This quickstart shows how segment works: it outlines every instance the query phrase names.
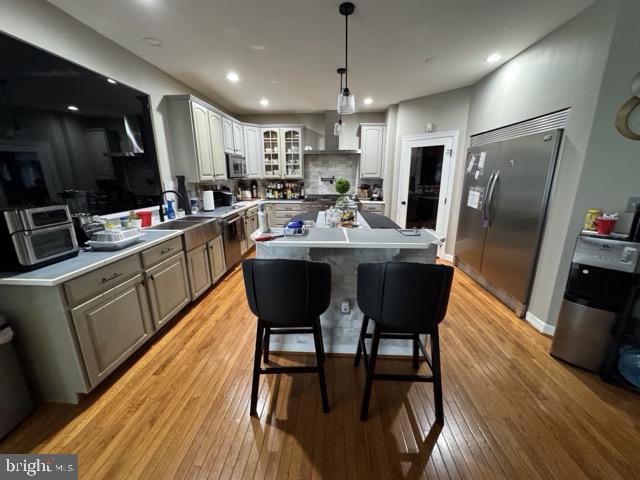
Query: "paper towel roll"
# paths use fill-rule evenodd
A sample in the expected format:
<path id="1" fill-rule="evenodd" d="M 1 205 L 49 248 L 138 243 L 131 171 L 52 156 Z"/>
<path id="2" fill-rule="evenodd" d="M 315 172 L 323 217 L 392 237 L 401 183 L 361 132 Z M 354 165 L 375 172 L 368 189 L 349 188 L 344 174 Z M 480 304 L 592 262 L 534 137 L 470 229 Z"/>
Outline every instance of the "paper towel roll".
<path id="1" fill-rule="evenodd" d="M 212 211 L 215 209 L 214 202 L 214 192 L 210 190 L 208 190 L 203 192 L 203 210 L 208 211 Z"/>

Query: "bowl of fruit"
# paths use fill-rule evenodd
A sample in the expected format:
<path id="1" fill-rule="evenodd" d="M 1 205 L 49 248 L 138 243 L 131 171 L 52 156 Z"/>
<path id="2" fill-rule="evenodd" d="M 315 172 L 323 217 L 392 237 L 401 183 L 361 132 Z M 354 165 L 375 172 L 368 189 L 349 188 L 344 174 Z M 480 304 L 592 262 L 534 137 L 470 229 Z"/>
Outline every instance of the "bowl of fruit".
<path id="1" fill-rule="evenodd" d="M 354 210 L 350 209 L 343 211 L 340 218 L 341 226 L 350 228 L 354 226 L 355 223 L 356 225 L 356 214 Z"/>

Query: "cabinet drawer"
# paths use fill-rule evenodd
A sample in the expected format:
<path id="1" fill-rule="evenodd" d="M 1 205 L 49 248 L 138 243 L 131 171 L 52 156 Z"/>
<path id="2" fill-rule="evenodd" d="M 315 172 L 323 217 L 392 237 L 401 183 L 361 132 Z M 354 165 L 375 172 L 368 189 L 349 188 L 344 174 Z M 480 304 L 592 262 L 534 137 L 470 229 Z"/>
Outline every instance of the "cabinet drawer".
<path id="1" fill-rule="evenodd" d="M 276 206 L 276 212 L 281 211 L 295 211 L 299 212 L 302 211 L 302 204 L 298 203 L 293 204 L 291 203 L 277 203 Z"/>
<path id="2" fill-rule="evenodd" d="M 64 287 L 69 305 L 76 305 L 108 290 L 139 273 L 141 269 L 138 255 L 134 254 L 129 257 L 118 261 L 70 281 L 64 284 Z"/>
<path id="3" fill-rule="evenodd" d="M 275 217 L 277 222 L 287 222 L 292 218 L 300 214 L 302 212 L 276 212 L 276 216 Z"/>
<path id="4" fill-rule="evenodd" d="M 366 212 L 371 212 L 382 213 L 384 209 L 384 205 L 382 204 L 361 204 L 361 206 L 360 210 Z"/>
<path id="5" fill-rule="evenodd" d="M 147 268 L 171 257 L 182 251 L 182 238 L 179 236 L 143 251 L 141 254 L 142 261 L 142 265 Z"/>

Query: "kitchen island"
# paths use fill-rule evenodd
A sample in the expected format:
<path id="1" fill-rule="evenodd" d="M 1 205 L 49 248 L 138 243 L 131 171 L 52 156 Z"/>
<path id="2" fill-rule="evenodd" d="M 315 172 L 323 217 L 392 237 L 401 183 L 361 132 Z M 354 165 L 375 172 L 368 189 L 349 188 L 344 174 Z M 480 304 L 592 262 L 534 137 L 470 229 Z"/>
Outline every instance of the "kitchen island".
<path id="1" fill-rule="evenodd" d="M 435 263 L 437 248 L 442 240 L 431 231 L 421 230 L 419 236 L 406 236 L 394 229 L 358 228 L 329 228 L 320 227 L 308 229 L 303 237 L 283 237 L 264 242 L 256 242 L 256 258 L 265 258 L 300 259 L 328 263 L 332 271 L 332 282 L 331 303 L 328 309 L 321 317 L 322 332 L 326 351 L 337 353 L 355 353 L 362 319 L 362 315 L 357 305 L 357 266 L 361 263 L 396 261 L 420 263 Z M 276 351 L 310 352 L 314 350 L 312 335 L 289 335 L 283 336 L 271 335 L 271 350 Z M 407 355 L 411 353 L 411 346 L 408 342 L 400 340 L 386 340 L 381 343 L 381 353 Z M 341 309 L 343 301 L 349 301 L 349 310 L 344 314 Z"/>

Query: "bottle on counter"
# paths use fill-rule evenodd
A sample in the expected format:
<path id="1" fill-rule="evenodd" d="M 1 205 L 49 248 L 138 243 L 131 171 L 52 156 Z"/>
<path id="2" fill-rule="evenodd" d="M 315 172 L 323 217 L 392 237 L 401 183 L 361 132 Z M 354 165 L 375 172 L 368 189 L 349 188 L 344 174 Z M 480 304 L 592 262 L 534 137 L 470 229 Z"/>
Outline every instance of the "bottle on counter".
<path id="1" fill-rule="evenodd" d="M 264 205 L 262 202 L 259 207 L 258 216 L 258 226 L 260 233 L 267 233 L 271 230 L 268 224 L 267 214 L 264 210 Z"/>

